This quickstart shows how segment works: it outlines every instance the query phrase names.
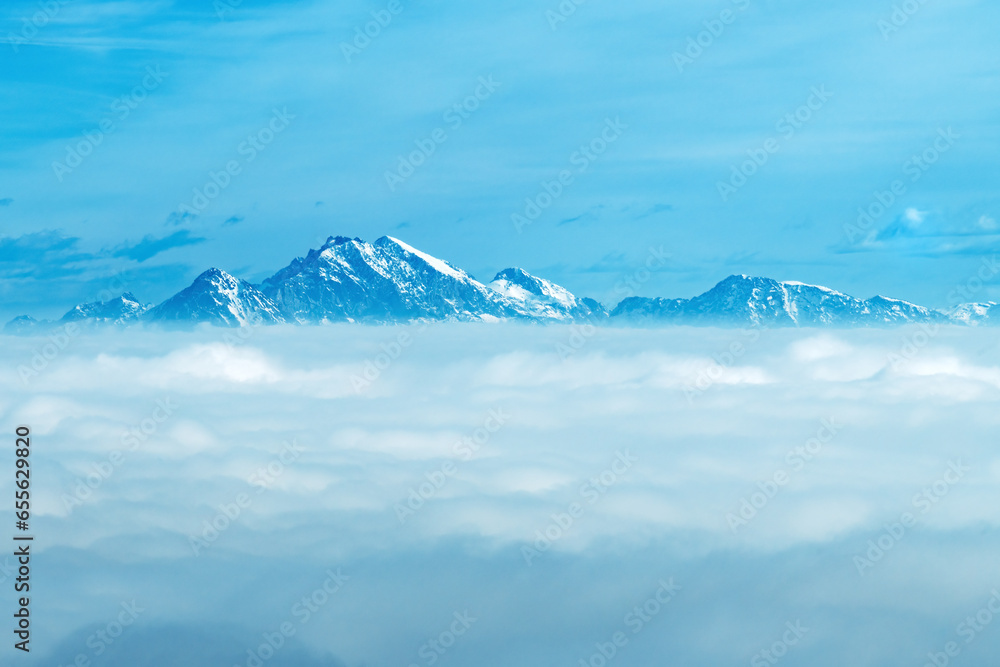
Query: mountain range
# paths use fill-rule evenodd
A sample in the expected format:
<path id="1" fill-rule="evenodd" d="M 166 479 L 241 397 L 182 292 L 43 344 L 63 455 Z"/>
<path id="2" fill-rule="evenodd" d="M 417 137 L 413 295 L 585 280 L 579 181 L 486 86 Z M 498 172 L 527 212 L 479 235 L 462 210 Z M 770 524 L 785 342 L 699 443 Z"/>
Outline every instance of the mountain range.
<path id="1" fill-rule="evenodd" d="M 948 323 L 971 326 L 1000 324 L 1000 303 L 964 303 L 945 312 L 882 296 L 862 300 L 826 287 L 745 275 L 731 275 L 705 293 L 689 299 L 627 297 L 610 310 L 593 299 L 576 297 L 565 288 L 518 268 L 502 269 L 491 282 L 483 284 L 461 269 L 387 235 L 371 243 L 338 235 L 255 286 L 214 267 L 199 275 L 192 284 L 158 305 L 144 304 L 129 292 L 109 301 L 76 305 L 56 323 L 20 316 L 5 324 L 4 334 L 30 335 L 73 322 L 93 327 L 126 326 L 141 323 L 178 326 L 202 323 L 231 327 L 283 324 L 319 324 L 332 322 L 393 323 L 429 320 L 482 321 L 586 322 L 593 324 L 666 324 L 731 327 L 881 327 L 915 323 Z"/>

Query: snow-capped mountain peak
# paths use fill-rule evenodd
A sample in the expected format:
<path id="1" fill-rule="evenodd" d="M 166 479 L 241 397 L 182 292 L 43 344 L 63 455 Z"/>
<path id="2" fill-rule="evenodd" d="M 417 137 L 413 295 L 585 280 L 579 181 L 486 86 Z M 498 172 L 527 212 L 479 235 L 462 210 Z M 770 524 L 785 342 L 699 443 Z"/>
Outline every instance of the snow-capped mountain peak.
<path id="1" fill-rule="evenodd" d="M 119 297 L 103 302 L 92 302 L 78 305 L 69 311 L 61 318 L 60 322 L 87 322 L 97 325 L 111 324 L 116 325 L 124 325 L 138 320 L 150 307 L 141 303 L 131 292 L 125 292 Z"/>
<path id="2" fill-rule="evenodd" d="M 512 293 L 520 295 L 524 293 L 553 300 L 568 308 L 576 306 L 576 299 L 570 291 L 547 280 L 534 276 L 519 268 L 509 268 L 497 273 L 490 285 L 494 289 L 500 292 L 503 287 L 508 288 Z"/>
<path id="3" fill-rule="evenodd" d="M 1000 304 L 993 302 L 981 302 L 979 303 L 968 303 L 960 304 L 948 310 L 947 314 L 952 321 L 970 326 L 979 326 L 1000 323 Z"/>
<path id="4" fill-rule="evenodd" d="M 515 304 L 525 316 L 545 320 L 569 320 L 598 317 L 602 318 L 606 317 L 606 310 L 596 302 L 589 299 L 578 299 L 569 290 L 549 281 L 532 275 L 520 268 L 509 268 L 498 272 L 488 287 Z"/>
<path id="5" fill-rule="evenodd" d="M 704 294 L 688 299 L 663 300 L 634 297 L 625 300 L 612 312 L 612 316 L 658 320 L 684 324 L 784 327 L 805 326 L 880 326 L 896 324 L 945 321 L 946 317 L 942 313 L 904 301 L 879 296 L 862 300 L 829 288 L 796 281 L 779 282 L 771 279 L 740 274 L 729 276 Z"/>
<path id="6" fill-rule="evenodd" d="M 382 236 L 373 243 L 335 236 L 318 251 L 311 251 L 263 282 L 261 288 L 288 316 L 298 322 L 357 321 L 389 322 L 422 319 L 449 319 L 470 320 L 499 319 L 519 316 L 516 307 L 463 271 L 446 262 L 392 237 Z"/>
<path id="7" fill-rule="evenodd" d="M 782 285 L 795 289 L 800 288 L 807 288 L 829 294 L 842 297 L 846 297 L 847 295 L 843 293 L 825 286 L 815 285 L 797 281 L 782 281 Z"/>
<path id="8" fill-rule="evenodd" d="M 207 322 L 224 326 L 245 326 L 253 324 L 277 324 L 285 321 L 278 307 L 255 287 L 246 281 L 238 279 L 224 271 L 216 268 L 211 268 L 198 276 L 190 286 L 149 311 L 147 315 L 148 320 L 162 322 L 178 321 L 191 322 Z"/>
<path id="9" fill-rule="evenodd" d="M 881 295 L 863 300 L 824 286 L 741 274 L 730 275 L 699 296 L 688 298 L 627 297 L 609 313 L 598 301 L 574 296 L 568 289 L 519 268 L 504 269 L 486 286 L 458 267 L 389 235 L 370 243 L 358 238 L 331 235 L 321 246 L 296 259 L 256 286 L 213 267 L 200 275 L 189 286 L 153 309 L 140 303 L 130 292 L 105 302 L 80 304 L 68 312 L 60 322 L 78 321 L 95 324 L 126 324 L 139 320 L 159 322 L 207 322 L 227 326 L 282 322 L 315 323 L 342 321 L 389 323 L 428 320 L 486 321 L 516 319 L 543 322 L 652 321 L 665 324 L 734 327 L 884 326 L 911 323 L 944 322 L 968 325 L 1000 323 L 1000 305 L 993 302 L 958 305 L 945 313 Z M 23 316 L 8 323 L 5 333 L 32 335 L 50 329 L 58 323 Z"/>
<path id="10" fill-rule="evenodd" d="M 439 259 L 415 248 L 396 238 L 389 236 L 384 236 L 376 240 L 375 245 L 382 247 L 388 246 L 391 244 L 396 246 L 404 252 L 414 256 L 420 259 L 433 269 L 451 277 L 457 280 L 470 280 L 471 278 L 466 272 L 451 265 L 447 262 Z"/>

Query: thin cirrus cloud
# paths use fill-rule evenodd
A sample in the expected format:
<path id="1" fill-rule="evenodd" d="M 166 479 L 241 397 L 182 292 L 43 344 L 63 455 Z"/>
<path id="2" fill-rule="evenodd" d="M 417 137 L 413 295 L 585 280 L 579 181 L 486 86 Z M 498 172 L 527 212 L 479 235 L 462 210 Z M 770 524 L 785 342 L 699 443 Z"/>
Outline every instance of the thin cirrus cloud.
<path id="1" fill-rule="evenodd" d="M 992 215 L 969 213 L 951 215 L 936 211 L 928 211 L 910 207 L 906 209 L 883 226 L 872 229 L 861 238 L 840 247 L 840 252 L 884 252 L 890 250 L 903 254 L 936 257 L 989 254 L 1000 248 L 1000 227 Z"/>
<path id="2" fill-rule="evenodd" d="M 39 278 L 51 277 L 52 272 L 70 270 L 69 265 L 82 265 L 109 257 L 130 259 L 140 263 L 170 249 L 203 243 L 208 239 L 192 235 L 191 230 L 181 230 L 163 237 L 148 235 L 138 242 L 126 242 L 111 250 L 104 249 L 92 252 L 82 249 L 81 238 L 68 236 L 59 230 L 46 230 L 14 236 L 0 237 L 0 261 L 4 262 L 8 275 L 30 269 L 36 272 Z"/>
<path id="3" fill-rule="evenodd" d="M 164 237 L 157 238 L 151 235 L 146 236 L 139 242 L 132 244 L 127 244 L 117 249 L 111 254 L 115 257 L 122 257 L 134 260 L 141 263 L 159 254 L 171 249 L 200 244 L 206 242 L 206 238 L 194 236 L 189 230 L 181 230 Z"/>
<path id="4" fill-rule="evenodd" d="M 68 236 L 57 230 L 46 230 L 13 237 L 9 236 L 0 237 L 0 272 L 7 278 L 41 277 L 50 276 L 54 273 L 61 275 L 73 275 L 79 273 L 81 269 L 75 267 L 96 258 L 94 254 L 80 249 L 80 238 Z"/>

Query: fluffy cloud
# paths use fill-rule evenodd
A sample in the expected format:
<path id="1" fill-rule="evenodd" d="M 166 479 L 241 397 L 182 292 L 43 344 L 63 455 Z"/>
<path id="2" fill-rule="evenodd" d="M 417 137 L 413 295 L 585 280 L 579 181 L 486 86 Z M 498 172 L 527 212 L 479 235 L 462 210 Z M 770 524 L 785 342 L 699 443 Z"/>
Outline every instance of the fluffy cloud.
<path id="1" fill-rule="evenodd" d="M 451 664 L 579 664 L 620 630 L 629 638 L 619 660 L 630 665 L 745 663 L 781 638 L 787 621 L 810 628 L 801 643 L 789 649 L 788 664 L 842 665 L 858 650 L 880 665 L 911 664 L 955 638 L 955 626 L 989 601 L 1000 511 L 994 501 L 1000 461 L 995 449 L 1000 391 L 1000 353 L 990 330 L 768 331 L 752 342 L 739 332 L 704 329 L 599 330 L 581 343 L 570 328 L 508 325 L 438 325 L 409 331 L 413 344 L 397 347 L 399 328 L 338 326 L 182 333 L 134 330 L 77 337 L 25 385 L 17 374 L 46 340 L 3 339 L 0 411 L 6 433 L 22 422 L 35 429 L 35 529 L 39 537 L 38 641 L 54 649 L 49 662 L 68 664 L 78 652 L 95 658 L 86 638 L 115 619 L 121 604 L 134 601 L 146 610 L 95 665 L 135 665 L 136 643 L 159 650 L 182 638 L 224 637 L 207 657 L 182 657 L 190 665 L 241 664 L 286 622 L 295 631 L 267 664 L 425 665 L 432 653 Z M 672 577 L 682 590 L 639 628 L 630 613 Z M 451 633 L 456 613 L 477 619 L 440 654 L 429 642 Z M 992 648 L 985 637 L 962 649 L 972 656 Z M 332 593 L 327 581 L 340 567 L 347 580 Z M 573 339 L 574 355 L 556 351 Z"/>

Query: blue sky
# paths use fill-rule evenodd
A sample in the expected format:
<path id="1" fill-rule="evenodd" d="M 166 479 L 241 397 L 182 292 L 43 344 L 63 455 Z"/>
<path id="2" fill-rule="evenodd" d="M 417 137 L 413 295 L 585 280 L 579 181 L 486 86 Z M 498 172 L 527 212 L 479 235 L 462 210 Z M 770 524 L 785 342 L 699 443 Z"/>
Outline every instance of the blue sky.
<path id="1" fill-rule="evenodd" d="M 894 15 L 893 3 L 846 0 L 831 6 L 768 0 L 701 2 L 585 2 L 557 21 L 558 1 L 499 1 L 486 6 L 436 1 L 364 2 L 185 1 L 53 2 L 47 18 L 37 2 L 6 2 L 0 30 L 0 296 L 0 315 L 59 316 L 73 305 L 119 286 L 150 302 L 163 300 L 211 265 L 257 282 L 332 235 L 397 236 L 484 279 L 513 264 L 608 303 L 616 301 L 615 285 L 643 265 L 652 247 L 664 247 L 673 259 L 640 287 L 644 296 L 687 296 L 700 293 L 731 272 L 830 285 L 863 298 L 880 293 L 939 307 L 998 250 L 1000 205 L 996 192 L 999 6 L 984 1 L 914 2 L 915 13 Z M 566 169 L 572 179 L 531 224 L 517 229 L 511 219 Z M 435 150 L 403 180 L 387 184 L 386 172 L 428 140 Z M 364 48 L 345 55 L 345 48 L 374 13 L 392 18 Z M 227 185 L 201 207 L 194 192 L 210 184 L 212 174 Z M 890 204 L 858 232 L 858 208 L 879 210 L 877 192 Z M 743 183 L 731 173 L 755 155 L 761 163 Z M 580 151 L 603 135 L 614 138 L 600 155 Z M 986 286 L 975 300 L 1000 299 L 1000 287 Z M 719 182 L 740 184 L 722 197 Z M 87 156 L 66 158 L 82 142 Z M 926 151 L 933 164 L 912 161 Z"/>

